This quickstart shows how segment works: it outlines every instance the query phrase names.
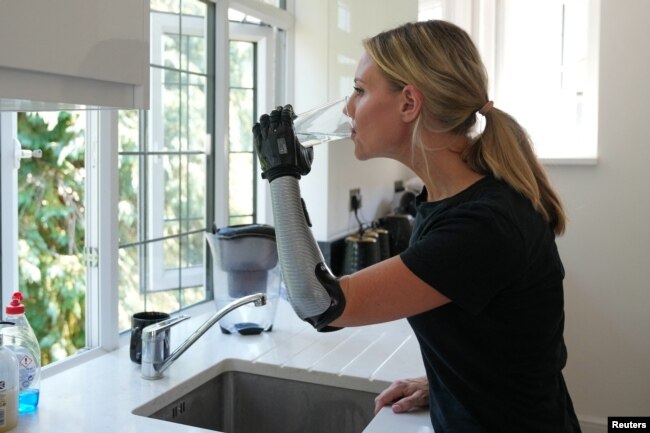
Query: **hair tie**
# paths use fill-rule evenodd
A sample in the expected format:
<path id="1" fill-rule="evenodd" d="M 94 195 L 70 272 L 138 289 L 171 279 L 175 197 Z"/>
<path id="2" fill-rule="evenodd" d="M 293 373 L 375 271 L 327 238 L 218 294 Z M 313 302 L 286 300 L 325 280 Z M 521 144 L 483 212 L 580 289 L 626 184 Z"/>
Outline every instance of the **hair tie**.
<path id="1" fill-rule="evenodd" d="M 481 115 L 485 116 L 487 113 L 493 106 L 493 101 L 490 100 L 486 102 L 483 107 L 478 110 L 478 111 Z"/>

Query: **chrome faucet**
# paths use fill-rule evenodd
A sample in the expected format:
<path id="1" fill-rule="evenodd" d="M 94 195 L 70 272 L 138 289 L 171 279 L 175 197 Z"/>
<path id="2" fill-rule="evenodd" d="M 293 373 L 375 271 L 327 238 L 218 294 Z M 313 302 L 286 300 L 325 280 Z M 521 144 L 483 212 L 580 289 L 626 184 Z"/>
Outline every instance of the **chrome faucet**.
<path id="1" fill-rule="evenodd" d="M 181 316 L 156 323 L 145 327 L 142 332 L 142 351 L 141 374 L 144 379 L 159 379 L 163 377 L 163 372 L 193 344 L 210 328 L 227 314 L 233 310 L 250 303 L 254 303 L 255 306 L 262 306 L 266 304 L 266 295 L 262 293 L 258 293 L 237 299 L 225 306 L 214 314 L 195 331 L 167 357 L 165 357 L 165 345 L 169 346 L 167 330 L 176 324 L 189 318 L 189 316 Z"/>

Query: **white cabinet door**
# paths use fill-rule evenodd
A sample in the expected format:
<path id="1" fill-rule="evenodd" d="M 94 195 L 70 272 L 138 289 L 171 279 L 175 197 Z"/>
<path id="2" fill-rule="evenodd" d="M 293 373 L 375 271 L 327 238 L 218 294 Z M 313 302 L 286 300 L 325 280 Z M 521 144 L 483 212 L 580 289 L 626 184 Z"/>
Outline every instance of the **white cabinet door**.
<path id="1" fill-rule="evenodd" d="M 9 110 L 57 109 L 83 107 L 144 108 L 148 105 L 149 25 L 149 0 L 59 0 L 53 1 L 31 0 L 0 0 L 0 109 Z"/>

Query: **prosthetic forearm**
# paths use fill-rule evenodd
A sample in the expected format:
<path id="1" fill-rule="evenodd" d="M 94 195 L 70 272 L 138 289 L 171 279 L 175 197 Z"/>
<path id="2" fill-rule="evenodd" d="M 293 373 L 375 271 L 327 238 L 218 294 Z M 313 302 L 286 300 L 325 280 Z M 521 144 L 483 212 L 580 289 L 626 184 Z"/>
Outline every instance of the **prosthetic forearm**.
<path id="1" fill-rule="evenodd" d="M 327 266 L 310 229 L 307 213 L 300 195 L 299 180 L 292 176 L 277 177 L 270 183 L 273 213 L 279 257 L 282 273 L 287 287 L 289 300 L 294 310 L 300 318 L 310 323 L 319 331 L 328 331 L 337 329 L 327 325 L 342 314 L 345 304 L 345 299 L 338 281 L 332 274 Z"/>

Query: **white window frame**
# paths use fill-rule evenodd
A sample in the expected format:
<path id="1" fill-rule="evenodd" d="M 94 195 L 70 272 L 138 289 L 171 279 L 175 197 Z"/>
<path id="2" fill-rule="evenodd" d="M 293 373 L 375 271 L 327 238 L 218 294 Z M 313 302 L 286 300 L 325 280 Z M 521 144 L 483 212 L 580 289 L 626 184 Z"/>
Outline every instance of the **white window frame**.
<path id="1" fill-rule="evenodd" d="M 2 296 L 3 301 L 10 299 L 13 292 L 18 285 L 18 261 L 16 252 L 18 251 L 18 223 L 17 202 L 18 194 L 17 173 L 14 156 L 15 147 L 18 143 L 17 132 L 17 117 L 15 112 L 0 112 L 0 178 L 2 205 L 0 209 L 0 222 L 2 246 L 0 244 Z"/>
<path id="2" fill-rule="evenodd" d="M 43 368 L 43 378 L 118 347 L 117 320 L 118 295 L 111 287 L 117 287 L 117 238 L 111 234 L 117 232 L 116 198 L 117 180 L 111 173 L 117 171 L 117 146 L 115 134 L 110 131 L 117 131 L 116 113 L 109 110 L 89 111 L 86 124 L 86 191 L 85 242 L 84 249 L 95 249 L 98 258 L 96 266 L 86 266 L 86 318 L 85 322 L 86 348 L 77 353 Z M 18 286 L 18 208 L 17 201 L 18 193 L 17 168 L 14 155 L 17 138 L 16 112 L 0 112 L 0 161 L 3 205 L 0 224 L 2 231 L 2 299 L 6 301 Z"/>
<path id="3" fill-rule="evenodd" d="M 258 109 L 264 112 L 273 100 L 275 79 L 274 56 L 274 31 L 269 27 L 267 27 L 229 22 L 229 41 L 241 41 L 253 43 L 257 45 L 256 56 L 255 60 L 257 67 L 255 80 L 257 97 L 255 102 Z M 260 193 L 265 190 L 267 182 L 256 175 L 255 178 L 257 183 L 256 188 L 258 192 L 256 196 L 255 211 L 258 222 L 265 221 L 269 218 L 264 210 L 268 208 L 266 194 Z M 225 164 L 228 164 L 229 158 L 225 158 Z M 258 117 L 260 113 L 254 113 L 254 117 Z M 223 143 L 227 146 L 228 142 Z M 227 148 L 225 153 L 228 154 Z"/>
<path id="4" fill-rule="evenodd" d="M 161 291 L 178 288 L 193 287 L 203 285 L 205 277 L 205 268 L 201 266 L 181 269 L 179 282 L 179 269 L 166 267 L 163 244 L 159 242 L 152 242 L 147 245 L 149 261 L 147 291 Z M 164 213 L 164 183 L 159 181 L 164 177 L 164 170 L 162 164 L 162 157 L 158 156 L 155 161 L 148 164 L 148 194 L 150 199 L 148 203 L 148 238 L 162 238 L 164 234 L 164 225 L 161 217 Z M 165 33 L 180 34 L 178 15 L 159 13 L 151 13 L 152 18 L 150 27 L 151 35 L 150 39 L 152 56 L 151 63 L 157 65 L 162 65 L 163 48 L 160 44 Z M 150 93 L 151 97 L 150 116 L 156 119 L 163 119 L 162 104 L 160 91 L 162 87 L 160 79 L 162 74 L 151 74 Z M 206 35 L 206 19 L 187 16 L 183 16 L 182 21 L 183 29 L 183 35 L 188 35 L 201 37 Z M 151 151 L 162 151 L 163 135 L 163 121 L 149 122 Z M 206 136 L 206 144 L 210 142 L 210 138 Z"/>

